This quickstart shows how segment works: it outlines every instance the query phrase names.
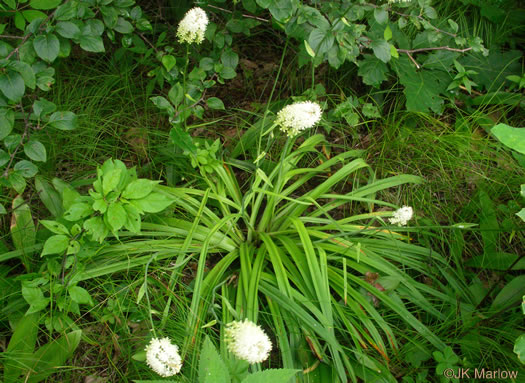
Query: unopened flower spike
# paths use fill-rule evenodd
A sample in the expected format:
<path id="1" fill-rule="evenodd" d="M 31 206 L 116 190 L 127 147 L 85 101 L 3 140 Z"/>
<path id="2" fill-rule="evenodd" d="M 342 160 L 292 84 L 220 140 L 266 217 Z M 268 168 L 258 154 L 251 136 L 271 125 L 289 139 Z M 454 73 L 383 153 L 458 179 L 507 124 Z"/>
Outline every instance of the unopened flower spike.
<path id="1" fill-rule="evenodd" d="M 392 224 L 396 224 L 399 226 L 406 226 L 406 225 L 410 219 L 411 220 L 413 216 L 413 211 L 412 207 L 407 206 L 403 206 L 403 207 L 397 210 L 393 213 L 393 217 L 389 219 L 390 223 Z"/>
<path id="2" fill-rule="evenodd" d="M 192 44 L 193 43 L 200 44 L 204 39 L 206 29 L 209 21 L 206 13 L 202 8 L 195 7 L 188 11 L 182 20 L 179 24 L 177 31 L 177 35 L 179 42 L 184 43 Z"/>
<path id="3" fill-rule="evenodd" d="M 146 352 L 146 362 L 151 369 L 161 376 L 166 377 L 172 376 L 180 372 L 182 365 L 182 360 L 179 354 L 177 346 L 172 344 L 169 338 L 166 337 L 161 339 L 153 338 L 145 350 Z"/>
<path id="4" fill-rule="evenodd" d="M 290 137 L 292 137 L 304 130 L 312 127 L 320 121 L 322 113 L 321 107 L 317 103 L 308 101 L 297 102 L 287 106 L 277 113 L 275 124 L 279 125 L 282 131 L 286 133 Z"/>
<path id="5" fill-rule="evenodd" d="M 272 347 L 271 341 L 265 332 L 258 325 L 248 320 L 243 321 L 235 321 L 226 325 L 225 336 L 225 340 L 227 344 L 228 350 L 238 358 L 247 361 L 251 364 L 262 362 L 267 359 Z"/>

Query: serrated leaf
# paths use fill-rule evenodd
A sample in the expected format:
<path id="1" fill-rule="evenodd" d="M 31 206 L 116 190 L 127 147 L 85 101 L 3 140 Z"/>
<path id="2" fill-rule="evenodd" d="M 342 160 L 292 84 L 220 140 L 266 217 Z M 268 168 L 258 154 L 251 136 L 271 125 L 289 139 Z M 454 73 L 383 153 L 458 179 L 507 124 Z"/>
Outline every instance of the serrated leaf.
<path id="1" fill-rule="evenodd" d="M 60 43 L 56 35 L 49 33 L 45 35 L 40 35 L 35 38 L 33 42 L 33 46 L 37 55 L 45 61 L 49 63 L 53 62 L 58 56 L 60 49 Z"/>
<path id="2" fill-rule="evenodd" d="M 359 62 L 359 66 L 358 75 L 362 76 L 364 84 L 371 85 L 377 87 L 384 81 L 387 79 L 386 74 L 389 70 L 387 65 L 383 62 L 374 56 L 370 55 L 364 55 L 364 60 Z"/>
<path id="3" fill-rule="evenodd" d="M 440 97 L 440 93 L 444 92 L 450 81 L 450 75 L 444 72 L 439 71 L 417 70 L 407 57 L 403 56 L 392 63 L 398 74 L 401 84 L 405 87 L 404 91 L 407 101 L 407 108 L 409 111 L 422 112 L 427 112 L 430 110 L 438 114 L 442 114 L 444 102 Z"/>
<path id="4" fill-rule="evenodd" d="M 198 381 L 200 383 L 230 383 L 230 376 L 227 368 L 216 349 L 208 337 L 206 337 L 203 343 L 199 362 Z"/>
<path id="5" fill-rule="evenodd" d="M 289 383 L 290 381 L 300 370 L 286 369 L 267 369 L 267 370 L 256 372 L 249 375 L 244 379 L 243 379 L 241 383 L 266 383 L 270 382 L 275 383 Z"/>
<path id="6" fill-rule="evenodd" d="M 24 144 L 24 151 L 25 153 L 31 160 L 41 162 L 45 162 L 47 158 L 45 146 L 42 143 L 36 140 L 30 140 Z"/>
<path id="7" fill-rule="evenodd" d="M 378 40 L 374 40 L 370 45 L 376 57 L 385 63 L 389 62 L 391 58 L 391 51 L 390 44 L 386 41 L 382 39 Z"/>

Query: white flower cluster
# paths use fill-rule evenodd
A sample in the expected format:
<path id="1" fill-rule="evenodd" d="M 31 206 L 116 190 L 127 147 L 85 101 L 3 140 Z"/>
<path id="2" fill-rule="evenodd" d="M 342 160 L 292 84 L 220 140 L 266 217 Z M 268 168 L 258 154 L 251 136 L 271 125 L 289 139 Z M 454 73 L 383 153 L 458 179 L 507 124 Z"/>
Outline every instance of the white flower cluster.
<path id="1" fill-rule="evenodd" d="M 409 2 L 412 0 L 388 0 L 389 3 L 404 3 Z"/>
<path id="2" fill-rule="evenodd" d="M 177 32 L 177 36 L 179 40 L 179 42 L 183 43 L 185 42 L 189 44 L 194 43 L 200 44 L 204 39 L 205 32 L 209 21 L 205 11 L 201 8 L 195 7 L 188 11 L 185 16 L 179 24 Z"/>
<path id="3" fill-rule="evenodd" d="M 389 219 L 390 223 L 392 224 L 396 224 L 399 226 L 405 226 L 409 220 L 411 220 L 413 216 L 413 211 L 412 207 L 407 206 L 403 206 L 403 207 L 397 210 L 393 213 L 393 217 Z"/>
<path id="4" fill-rule="evenodd" d="M 251 364 L 262 362 L 267 359 L 272 347 L 271 341 L 264 331 L 257 325 L 248 320 L 243 321 L 235 321 L 226 325 L 225 335 L 225 339 L 229 351 L 233 353 L 238 358 L 247 361 Z"/>
<path id="5" fill-rule="evenodd" d="M 160 339 L 154 337 L 146 348 L 146 361 L 151 369 L 161 376 L 166 377 L 172 376 L 176 374 L 181 370 L 182 364 L 182 359 L 178 352 L 178 347 L 170 342 L 168 337 Z"/>
<path id="6" fill-rule="evenodd" d="M 315 102 L 306 101 L 304 102 L 297 102 L 287 106 L 277 113 L 277 117 L 275 123 L 280 126 L 282 131 L 286 133 L 289 137 L 293 137 L 303 130 L 310 128 L 320 121 L 322 113 L 321 107 Z"/>

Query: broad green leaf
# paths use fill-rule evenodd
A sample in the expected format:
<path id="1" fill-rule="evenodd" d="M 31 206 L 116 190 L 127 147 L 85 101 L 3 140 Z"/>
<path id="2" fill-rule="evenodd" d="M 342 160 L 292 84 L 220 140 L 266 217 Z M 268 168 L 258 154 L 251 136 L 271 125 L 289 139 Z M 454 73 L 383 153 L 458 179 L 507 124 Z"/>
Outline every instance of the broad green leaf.
<path id="1" fill-rule="evenodd" d="M 198 383 L 230 383 L 230 378 L 228 369 L 214 346 L 208 337 L 206 337 L 203 343 L 199 362 L 198 379 Z"/>
<path id="2" fill-rule="evenodd" d="M 116 188 L 120 181 L 122 174 L 122 170 L 120 169 L 113 169 L 103 175 L 102 184 L 102 191 L 104 196 L 105 196 L 110 192 L 116 189 Z"/>
<path id="3" fill-rule="evenodd" d="M 518 213 L 515 214 L 520 218 L 525 222 L 525 208 L 521 209 Z"/>
<path id="4" fill-rule="evenodd" d="M 32 162 L 25 160 L 21 160 L 16 163 L 13 168 L 21 175 L 25 178 L 30 178 L 34 177 L 37 173 L 38 172 L 38 168 Z"/>
<path id="5" fill-rule="evenodd" d="M 57 37 L 53 33 L 49 33 L 45 35 L 40 35 L 35 38 L 33 42 L 33 46 L 37 55 L 45 61 L 49 63 L 53 62 L 58 56 L 60 49 L 60 43 Z"/>
<path id="6" fill-rule="evenodd" d="M 107 214 L 108 222 L 114 232 L 120 230 L 124 225 L 127 219 L 127 215 L 125 210 L 120 202 L 116 202 L 108 206 Z"/>
<path id="7" fill-rule="evenodd" d="M 23 10 L 22 13 L 23 17 L 30 23 L 35 20 L 38 19 L 44 19 L 48 16 L 45 13 L 38 10 Z"/>
<path id="8" fill-rule="evenodd" d="M 75 39 L 79 37 L 81 32 L 79 27 L 77 25 L 72 22 L 67 21 L 64 21 L 57 23 L 56 28 L 57 33 L 62 36 L 66 38 L 73 39 Z"/>
<path id="9" fill-rule="evenodd" d="M 223 102 L 219 98 L 215 97 L 211 97 L 206 100 L 207 105 L 212 109 L 224 110 L 225 108 Z"/>
<path id="10" fill-rule="evenodd" d="M 64 252 L 67 248 L 69 244 L 69 238 L 65 235 L 59 234 L 61 235 L 54 235 L 48 238 L 45 243 L 43 249 L 41 256 L 52 254 L 59 254 Z"/>
<path id="11" fill-rule="evenodd" d="M 440 96 L 446 89 L 451 80 L 450 75 L 444 72 L 435 70 L 431 71 L 422 69 L 418 71 L 408 58 L 404 55 L 391 63 L 397 71 L 401 84 L 405 87 L 404 91 L 407 101 L 406 106 L 409 111 L 422 112 L 427 112 L 430 110 L 438 114 L 443 113 L 444 101 Z"/>
<path id="12" fill-rule="evenodd" d="M 57 7 L 62 1 L 63 0 L 31 0 L 30 2 L 30 6 L 35 9 L 45 10 L 49 10 Z"/>
<path id="13" fill-rule="evenodd" d="M 25 314 L 28 315 L 43 310 L 49 303 L 49 298 L 45 297 L 41 289 L 36 287 L 30 287 L 23 285 L 21 290 L 24 300 L 31 306 Z"/>
<path id="14" fill-rule="evenodd" d="M 116 25 L 113 29 L 120 33 L 125 34 L 129 34 L 129 33 L 133 32 L 133 28 L 132 24 L 127 21 L 121 17 L 119 17 Z"/>
<path id="15" fill-rule="evenodd" d="M 41 118 L 43 116 L 56 111 L 56 105 L 53 103 L 45 99 L 39 98 L 41 99 L 37 100 L 33 103 L 33 113 L 35 114 L 37 118 Z"/>
<path id="16" fill-rule="evenodd" d="M 61 198 L 59 194 L 46 180 L 39 176 L 35 177 L 35 187 L 38 194 L 41 200 L 45 206 L 54 217 L 58 217 L 62 215 L 63 211 L 62 206 L 62 202 Z"/>
<path id="17" fill-rule="evenodd" d="M 384 31 L 384 38 L 387 42 L 388 41 L 392 38 L 392 31 L 389 25 L 387 25 Z"/>
<path id="18" fill-rule="evenodd" d="M 83 288 L 79 286 L 73 286 L 68 289 L 68 292 L 70 296 L 73 301 L 79 304 L 85 304 L 92 305 L 93 303 L 91 296 L 88 291 Z"/>
<path id="19" fill-rule="evenodd" d="M 135 233 L 139 233 L 141 229 L 141 223 L 140 212 L 137 208 L 130 204 L 123 205 L 127 215 L 126 223 L 125 224 L 125 228 L 131 232 Z"/>
<path id="20" fill-rule="evenodd" d="M 197 149 L 190 134 L 186 132 L 181 128 L 176 126 L 171 129 L 170 133 L 170 137 L 171 141 L 174 145 L 187 152 L 195 155 L 197 153 Z"/>
<path id="21" fill-rule="evenodd" d="M 39 222 L 45 227 L 49 230 L 55 234 L 69 235 L 69 230 L 62 224 L 56 221 L 46 220 L 40 220 Z"/>
<path id="22" fill-rule="evenodd" d="M 93 217 L 88 219 L 84 222 L 83 227 L 86 230 L 88 234 L 92 235 L 93 240 L 100 243 L 104 240 L 108 233 L 108 230 L 101 217 Z"/>
<path id="23" fill-rule="evenodd" d="M 50 117 L 49 121 L 49 125 L 60 130 L 68 131 L 76 128 L 77 120 L 77 116 L 73 112 L 67 111 L 60 111 L 58 112 L 54 112 Z"/>
<path id="24" fill-rule="evenodd" d="M 157 192 L 153 192 L 146 197 L 141 199 L 131 200 L 131 204 L 138 208 L 139 210 L 150 213 L 157 213 L 163 210 L 173 203 L 173 200 L 163 194 Z"/>
<path id="25" fill-rule="evenodd" d="M 182 102 L 184 97 L 184 94 L 181 83 L 175 83 L 177 84 L 173 85 L 168 93 L 168 97 L 172 104 L 176 106 L 177 106 Z"/>
<path id="26" fill-rule="evenodd" d="M 32 139 L 30 140 L 24 144 L 24 151 L 25 153 L 30 159 L 34 161 L 45 162 L 47 158 L 46 154 L 46 150 L 43 144 L 40 142 Z"/>
<path id="27" fill-rule="evenodd" d="M 328 30 L 324 30 L 319 28 L 316 28 L 311 31 L 308 39 L 308 43 L 315 53 L 317 55 L 321 55 L 328 52 L 332 47 L 334 43 L 335 39 L 334 35 Z"/>
<path id="28" fill-rule="evenodd" d="M 172 105 L 171 105 L 167 99 L 161 96 L 154 96 L 156 97 L 151 97 L 150 100 L 160 109 L 167 112 L 169 115 L 173 115 L 175 111 L 175 110 Z"/>
<path id="29" fill-rule="evenodd" d="M 86 51 L 98 53 L 105 52 L 105 49 L 102 38 L 100 36 L 86 35 L 82 35 L 79 39 L 81 48 Z"/>
<path id="30" fill-rule="evenodd" d="M 385 24 L 388 20 L 388 13 L 385 9 L 379 8 L 375 8 L 374 11 L 374 17 L 377 22 L 382 25 L 383 24 Z"/>
<path id="31" fill-rule="evenodd" d="M 10 231 L 12 240 L 15 247 L 18 250 L 24 251 L 24 255 L 22 257 L 22 262 L 28 271 L 30 268 L 29 258 L 32 252 L 25 253 L 25 248 L 32 247 L 35 243 L 36 235 L 36 231 L 29 205 L 25 202 L 21 196 L 17 196 L 12 203 L 12 214 Z"/>
<path id="32" fill-rule="evenodd" d="M 20 172 L 14 171 L 10 173 L 8 177 L 8 181 L 10 185 L 16 192 L 20 194 L 24 191 L 26 186 L 26 182 L 24 178 L 21 174 Z"/>
<path id="33" fill-rule="evenodd" d="M 88 203 L 84 202 L 79 202 L 71 205 L 67 210 L 64 215 L 64 217 L 66 220 L 74 222 L 86 217 L 93 213 L 93 209 Z"/>
<path id="34" fill-rule="evenodd" d="M 172 70 L 176 63 L 176 58 L 172 55 L 164 55 L 161 60 L 162 63 L 164 67 L 168 72 Z"/>
<path id="35" fill-rule="evenodd" d="M 11 337 L 6 351 L 10 356 L 10 358 L 4 360 L 4 383 L 16 383 L 24 366 L 23 360 L 29 355 L 33 353 L 37 339 L 39 316 L 38 314 L 31 314 L 22 317 L 17 324 L 14 332 Z"/>
<path id="36" fill-rule="evenodd" d="M 494 299 L 491 305 L 491 311 L 501 310 L 514 302 L 519 300 L 525 293 L 525 275 L 520 275 L 515 277 L 502 288 Z"/>
<path id="37" fill-rule="evenodd" d="M 15 115 L 12 109 L 0 109 L 0 140 L 2 140 L 10 134 L 14 125 L 14 117 Z"/>
<path id="38" fill-rule="evenodd" d="M 157 182 L 146 179 L 138 179 L 128 184 L 128 185 L 122 194 L 122 197 L 126 199 L 140 199 L 145 197 L 151 193 L 154 187 Z"/>
<path id="39" fill-rule="evenodd" d="M 30 65 L 23 61 L 13 61 L 9 66 L 19 72 L 23 79 L 26 87 L 34 90 L 36 85 L 36 79 L 34 71 Z"/>
<path id="40" fill-rule="evenodd" d="M 26 377 L 28 378 L 23 382 L 30 383 L 37 383 L 43 380 L 52 374 L 57 372 L 57 368 L 66 365 L 67 359 L 73 355 L 73 353 L 80 343 L 82 331 L 80 330 L 76 330 L 48 343 L 37 350 L 33 355 L 30 361 L 28 361 L 29 368 Z"/>
<path id="41" fill-rule="evenodd" d="M 10 100 L 18 103 L 24 94 L 25 88 L 25 84 L 22 76 L 17 72 L 8 70 L 5 72 L 0 72 L 0 91 Z"/>
<path id="42" fill-rule="evenodd" d="M 378 40 L 374 40 L 370 45 L 376 57 L 385 63 L 389 62 L 391 58 L 391 51 L 390 44 L 385 40 L 382 39 Z"/>
<path id="43" fill-rule="evenodd" d="M 237 53 L 230 49 L 224 50 L 221 55 L 221 59 L 222 64 L 228 67 L 230 67 L 234 69 L 237 67 L 239 61 L 239 57 Z"/>
<path id="44" fill-rule="evenodd" d="M 521 334 L 516 340 L 513 351 L 517 354 L 518 360 L 523 364 L 525 364 L 525 334 Z"/>
<path id="45" fill-rule="evenodd" d="M 503 144 L 512 149 L 522 154 L 525 154 L 525 128 L 515 128 L 510 126 L 503 123 L 500 123 L 492 128 L 491 131 Z"/>
<path id="46" fill-rule="evenodd" d="M 362 77 L 365 84 L 370 85 L 377 87 L 384 81 L 388 78 L 386 75 L 389 70 L 387 65 L 382 61 L 371 55 L 364 55 L 364 60 L 359 62 L 359 66 L 358 75 Z"/>
<path id="47" fill-rule="evenodd" d="M 276 383 L 289 383 L 291 380 L 300 370 L 288 369 L 266 369 L 266 370 L 253 373 L 247 376 L 241 383 L 269 383 L 267 382 Z"/>

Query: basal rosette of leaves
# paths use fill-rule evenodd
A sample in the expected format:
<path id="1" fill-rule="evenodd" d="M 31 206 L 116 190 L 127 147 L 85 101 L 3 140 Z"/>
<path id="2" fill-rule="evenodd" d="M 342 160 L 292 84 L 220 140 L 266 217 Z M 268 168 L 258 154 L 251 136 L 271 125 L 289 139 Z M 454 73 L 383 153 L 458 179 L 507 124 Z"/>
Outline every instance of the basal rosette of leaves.
<path id="1" fill-rule="evenodd" d="M 376 198 L 381 191 L 407 183 L 420 182 L 418 177 L 402 175 L 379 180 L 359 155 L 360 151 L 350 151 L 325 159 L 318 149 L 325 141 L 323 136 L 314 134 L 293 150 L 295 139 L 289 139 L 279 162 L 264 160 L 262 166 L 248 170 L 249 182 L 242 187 L 238 184 L 233 165 L 219 158 L 204 163 L 214 169 L 201 172 L 208 184 L 208 189 L 156 186 L 157 190 L 173 199 L 177 215 L 164 214 L 142 222 L 140 236 L 133 238 L 133 234 L 119 233 L 122 243 L 109 245 L 97 252 L 96 263 L 88 264 L 78 279 L 91 278 L 119 270 L 126 262 L 127 268 L 176 257 L 170 287 L 179 282 L 180 271 L 192 259 L 199 263 L 188 295 L 191 299 L 186 339 L 181 349 L 182 358 L 192 358 L 191 366 L 196 364 L 204 327 L 246 318 L 258 324 L 264 319 L 275 331 L 279 361 L 273 366 L 310 371 L 306 378 L 315 380 L 325 376 L 341 381 L 378 377 L 395 382 L 387 366 L 391 355 L 406 342 L 396 337 L 397 331 L 417 331 L 422 345 L 427 351 L 444 349 L 444 343 L 407 309 L 415 306 L 428 317 L 439 321 L 445 315 L 435 307 L 454 303 L 440 293 L 442 272 L 448 269 L 446 260 L 429 249 L 411 244 L 408 236 L 398 230 L 408 230 L 386 224 L 397 207 Z M 431 287 L 419 281 L 417 275 L 436 275 L 436 285 Z M 169 298 L 165 307 L 159 307 L 161 327 L 169 317 Z M 349 203 L 354 213 L 338 219 L 335 213 Z M 306 158 L 317 159 L 318 166 L 306 167 L 301 165 Z M 429 253 L 435 266 L 430 269 L 427 265 Z M 342 192 L 337 192 L 345 183 L 353 186 Z M 395 330 L 391 325 L 393 316 L 397 322 Z M 115 261 L 125 256 L 126 261 Z"/>
<path id="2" fill-rule="evenodd" d="M 53 65 L 57 60 L 71 56 L 72 46 L 79 46 L 84 52 L 101 53 L 106 51 L 104 39 L 116 43 L 120 33 L 122 45 L 131 49 L 138 44 L 144 44 L 138 35 L 133 33 L 136 29 L 140 31 L 151 31 L 151 26 L 134 0 L 34 0 L 21 2 L 12 0 L 5 0 L 0 3 L 0 95 L 0 188 L 14 189 L 19 195 L 25 190 L 28 180 L 33 178 L 38 172 L 38 164 L 47 161 L 47 150 L 41 139 L 57 130 L 67 131 L 77 128 L 77 117 L 72 111 L 62 111 L 53 103 L 44 98 L 44 93 L 49 91 L 55 82 L 55 69 Z M 0 214 L 7 212 L 5 207 L 0 205 Z"/>

